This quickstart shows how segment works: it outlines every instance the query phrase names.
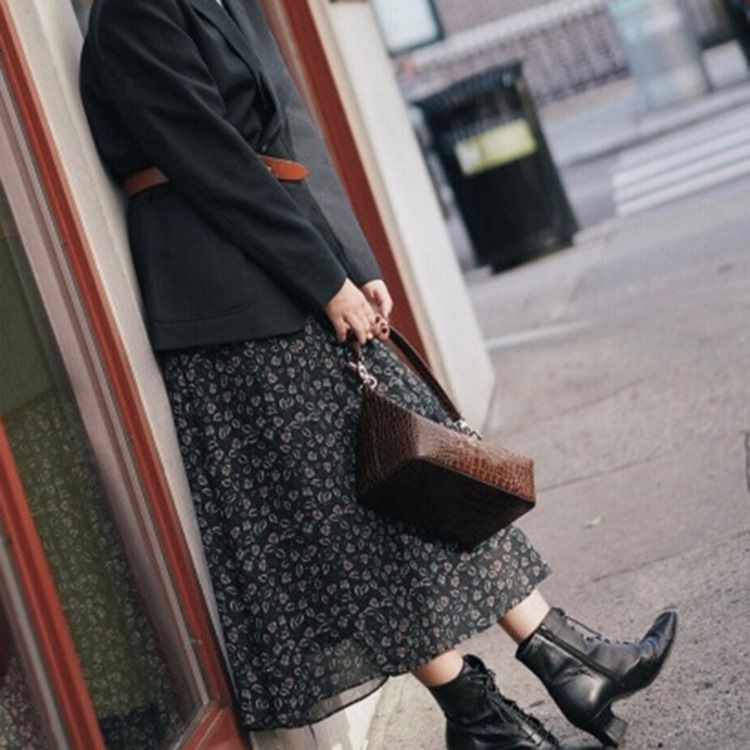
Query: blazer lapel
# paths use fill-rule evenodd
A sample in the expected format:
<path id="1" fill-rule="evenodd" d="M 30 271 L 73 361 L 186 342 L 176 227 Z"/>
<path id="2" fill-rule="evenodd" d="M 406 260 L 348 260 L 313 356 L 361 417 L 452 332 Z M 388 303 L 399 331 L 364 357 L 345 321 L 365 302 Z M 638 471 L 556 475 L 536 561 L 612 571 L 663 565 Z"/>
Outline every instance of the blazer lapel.
<path id="1" fill-rule="evenodd" d="M 262 50 L 264 45 L 255 30 L 253 21 L 248 14 L 245 4 L 242 0 L 224 0 L 225 6 L 236 22 L 242 32 L 245 39 L 249 40 L 249 47 L 253 49 Z M 255 58 L 258 62 L 260 74 L 263 78 L 272 101 L 274 116 L 268 126 L 268 137 L 272 139 L 285 121 L 285 111 L 279 98 L 271 75 L 256 54 Z M 216 0 L 212 0 L 217 5 Z"/>
<path id="2" fill-rule="evenodd" d="M 235 51 L 244 60 L 253 76 L 257 79 L 263 99 L 270 95 L 271 101 L 272 119 L 267 125 L 266 140 L 271 141 L 281 127 L 284 114 L 281 104 L 260 59 L 253 49 L 254 34 L 251 23 L 241 4 L 235 0 L 224 0 L 226 9 L 222 8 L 215 0 L 190 0 L 192 7 L 221 32 Z"/>
<path id="3" fill-rule="evenodd" d="M 248 39 L 244 35 L 237 23 L 230 16 L 215 0 L 189 0 L 195 10 L 214 25 L 223 34 L 234 49 L 243 59 L 254 73 L 261 69 L 261 62 L 253 50 Z"/>

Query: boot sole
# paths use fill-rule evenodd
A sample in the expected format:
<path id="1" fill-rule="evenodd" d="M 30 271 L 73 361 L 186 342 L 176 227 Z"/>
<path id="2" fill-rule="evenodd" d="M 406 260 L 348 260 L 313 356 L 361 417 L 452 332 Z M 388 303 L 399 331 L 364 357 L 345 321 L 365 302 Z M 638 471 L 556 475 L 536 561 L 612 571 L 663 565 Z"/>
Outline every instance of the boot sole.
<path id="1" fill-rule="evenodd" d="M 603 709 L 593 718 L 591 723 L 588 728 L 582 728 L 586 731 L 591 734 L 606 747 L 619 747 L 622 742 L 628 726 L 628 722 L 616 716 L 612 711 L 611 704 Z"/>

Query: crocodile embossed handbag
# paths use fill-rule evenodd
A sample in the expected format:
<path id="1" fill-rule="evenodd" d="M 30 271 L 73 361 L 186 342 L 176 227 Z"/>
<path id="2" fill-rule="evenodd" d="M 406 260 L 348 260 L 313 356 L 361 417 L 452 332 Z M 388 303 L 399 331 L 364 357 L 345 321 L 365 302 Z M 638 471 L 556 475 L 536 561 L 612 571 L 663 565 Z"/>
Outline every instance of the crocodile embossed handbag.
<path id="1" fill-rule="evenodd" d="M 484 441 L 479 433 L 468 425 L 420 355 L 396 329 L 390 326 L 390 334 L 386 340 L 395 344 L 431 388 L 454 421 L 454 427 L 439 423 L 403 406 L 387 396 L 387 390 L 367 370 L 364 353 L 368 349 L 355 339 L 349 341 L 356 358 L 346 366 L 361 378 L 363 398 L 358 427 L 356 482 L 358 500 L 366 507 L 404 520 L 441 539 L 457 542 L 461 548 L 470 550 L 532 508 L 536 501 L 533 459 Z"/>

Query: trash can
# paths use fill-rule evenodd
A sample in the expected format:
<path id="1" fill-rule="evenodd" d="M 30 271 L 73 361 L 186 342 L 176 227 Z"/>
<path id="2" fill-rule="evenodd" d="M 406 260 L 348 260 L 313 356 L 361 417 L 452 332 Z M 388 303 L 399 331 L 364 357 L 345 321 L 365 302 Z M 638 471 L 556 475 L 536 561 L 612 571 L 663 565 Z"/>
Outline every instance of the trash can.
<path id="1" fill-rule="evenodd" d="M 750 66 L 750 4 L 745 0 L 723 0 L 723 7 L 724 7 L 736 39 L 742 51 L 748 66 Z"/>
<path id="2" fill-rule="evenodd" d="M 630 68 L 647 105 L 653 108 L 667 106 L 683 100 L 707 93 L 711 87 L 709 78 L 702 59 L 702 52 L 697 33 L 683 7 L 675 0 L 611 0 L 607 7 L 623 43 Z"/>
<path id="3" fill-rule="evenodd" d="M 479 262 L 500 271 L 541 255 L 570 245 L 578 226 L 547 144 L 533 101 L 522 73 L 522 61 L 514 60 L 455 83 L 445 89 L 412 103 L 421 110 L 436 153 L 449 181 Z"/>

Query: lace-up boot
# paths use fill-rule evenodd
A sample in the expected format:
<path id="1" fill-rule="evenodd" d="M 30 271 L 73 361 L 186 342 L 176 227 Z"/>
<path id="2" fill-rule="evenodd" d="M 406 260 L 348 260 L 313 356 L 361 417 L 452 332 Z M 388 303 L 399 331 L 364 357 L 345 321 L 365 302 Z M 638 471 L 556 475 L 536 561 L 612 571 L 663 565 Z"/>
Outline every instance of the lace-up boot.
<path id="1" fill-rule="evenodd" d="M 606 746 L 619 746 L 628 724 L 613 714 L 611 707 L 614 702 L 648 686 L 660 671 L 670 651 L 676 634 L 677 614 L 673 609 L 662 613 L 639 642 L 611 642 L 557 608 L 552 608 L 535 632 L 519 645 L 515 656 L 539 677 L 562 712 L 573 725 L 593 735 Z"/>
<path id="2" fill-rule="evenodd" d="M 555 750 L 561 747 L 555 738 L 538 719 L 522 711 L 515 702 L 504 697 L 497 689 L 494 672 L 486 667 L 480 658 L 466 653 L 462 670 L 458 676 L 443 685 L 428 687 L 447 719 L 445 734 L 447 750 Z"/>

